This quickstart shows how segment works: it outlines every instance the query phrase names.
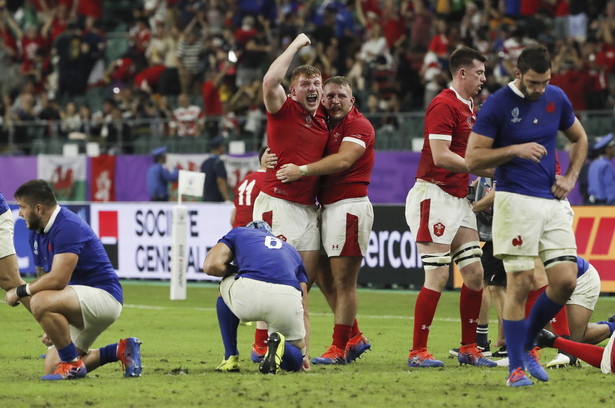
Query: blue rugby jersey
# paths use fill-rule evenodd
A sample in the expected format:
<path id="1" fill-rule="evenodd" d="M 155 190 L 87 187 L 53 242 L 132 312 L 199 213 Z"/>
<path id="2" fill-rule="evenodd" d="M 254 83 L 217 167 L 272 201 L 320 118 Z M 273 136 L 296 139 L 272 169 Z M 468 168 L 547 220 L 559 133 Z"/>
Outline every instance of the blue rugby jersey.
<path id="1" fill-rule="evenodd" d="M 494 139 L 493 147 L 495 148 L 530 142 L 535 142 L 544 146 L 548 152 L 539 163 L 516 157 L 496 168 L 495 175 L 499 191 L 503 191 L 544 198 L 555 198 L 550 190 L 555 181 L 556 157 L 556 138 L 558 130 L 566 130 L 573 125 L 575 118 L 571 103 L 562 90 L 555 86 L 547 85 L 545 92 L 537 101 L 531 102 L 517 93 L 512 83 L 489 96 L 479 112 L 472 132 Z"/>
<path id="2" fill-rule="evenodd" d="M 301 291 L 300 282 L 307 282 L 306 272 L 300 256 L 293 246 L 278 238 L 261 230 L 251 228 L 239 227 L 233 229 L 218 241 L 228 246 L 235 255 L 235 262 L 238 268 L 238 277 L 240 276 L 271 283 L 288 285 L 296 288 Z"/>
<path id="3" fill-rule="evenodd" d="M 100 240 L 89 225 L 77 215 L 66 208 L 61 208 L 47 233 L 40 233 L 36 231 L 30 231 L 29 242 L 34 255 L 34 262 L 37 267 L 42 267 L 47 273 L 51 270 L 54 254 L 71 253 L 77 254 L 79 258 L 68 285 L 83 285 L 102 289 L 108 292 L 121 303 L 123 303 L 123 292 L 117 275 Z"/>

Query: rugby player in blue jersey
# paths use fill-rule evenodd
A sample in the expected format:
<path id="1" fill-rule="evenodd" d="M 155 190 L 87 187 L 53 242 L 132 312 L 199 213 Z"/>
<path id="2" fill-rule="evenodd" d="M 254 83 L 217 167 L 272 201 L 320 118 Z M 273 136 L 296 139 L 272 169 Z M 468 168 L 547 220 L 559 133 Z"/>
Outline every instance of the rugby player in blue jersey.
<path id="1" fill-rule="evenodd" d="M 548 375 L 538 362 L 534 341 L 538 333 L 565 304 L 575 288 L 577 275 L 576 240 L 563 201 L 574 187 L 586 155 L 588 143 L 585 131 L 574 113 L 569 99 L 560 88 L 550 85 L 551 61 L 547 49 L 539 45 L 532 45 L 525 48 L 519 56 L 514 81 L 490 96 L 482 107 L 470 135 L 465 158 L 470 171 L 496 167 L 495 176 L 498 181 L 495 196 L 493 226 L 494 255 L 502 260 L 507 274 L 507 286 L 503 311 L 503 323 L 509 360 L 509 374 L 507 385 L 516 387 L 533 385 L 524 372 L 526 368 L 539 381 L 548 381 Z M 546 268 L 549 286 L 537 300 L 526 323 L 525 316 L 525 304 L 530 287 L 534 266 L 534 258 L 539 256 Z M 556 138 L 559 130 L 571 141 L 569 168 L 563 176 L 556 176 Z"/>
<path id="2" fill-rule="evenodd" d="M 69 210 L 58 205 L 54 194 L 47 181 L 39 179 L 26 182 L 17 189 L 14 196 L 19 206 L 19 213 L 30 231 L 29 243 L 34 255 L 34 261 L 39 277 L 32 282 L 21 285 L 7 292 L 5 299 L 10 306 L 16 306 L 22 300 L 29 299 L 32 314 L 44 331 L 46 339 L 52 344 L 46 355 L 44 381 L 83 378 L 87 372 L 107 363 L 122 361 L 126 377 L 139 376 L 141 372 L 140 343 L 137 338 L 131 337 L 98 349 L 89 349 L 100 334 L 118 319 L 122 309 L 123 299 L 122 287 L 100 240 L 86 222 Z"/>
<path id="3" fill-rule="evenodd" d="M 298 371 L 303 367 L 309 370 L 309 361 L 304 357 L 306 352 L 305 335 L 305 321 L 309 318 L 307 312 L 307 278 L 305 269 L 300 256 L 293 246 L 273 235 L 270 226 L 264 221 L 253 221 L 246 227 L 234 228 L 223 237 L 218 242 L 208 253 L 203 265 L 203 271 L 209 275 L 222 277 L 217 305 L 218 319 L 225 350 L 225 358 L 216 371 L 240 371 L 237 346 L 237 328 L 240 321 L 263 321 L 267 323 L 269 332 L 267 353 L 258 368 L 262 374 L 275 374 L 281 369 L 289 371 Z"/>

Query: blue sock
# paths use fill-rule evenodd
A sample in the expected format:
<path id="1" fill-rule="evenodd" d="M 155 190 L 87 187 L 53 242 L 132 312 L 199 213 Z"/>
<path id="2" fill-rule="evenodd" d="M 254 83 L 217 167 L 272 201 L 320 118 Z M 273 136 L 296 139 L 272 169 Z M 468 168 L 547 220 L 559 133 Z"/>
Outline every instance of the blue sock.
<path id="1" fill-rule="evenodd" d="M 61 361 L 64 362 L 70 362 L 75 361 L 77 360 L 79 356 L 78 355 L 77 350 L 73 342 L 70 343 L 70 344 L 64 347 L 65 348 L 58 349 L 58 353 Z"/>
<path id="2" fill-rule="evenodd" d="M 615 330 L 615 323 L 610 322 L 606 321 L 600 321 L 596 323 L 599 324 L 605 324 L 609 327 L 610 333 L 611 336 Z"/>
<path id="3" fill-rule="evenodd" d="M 100 359 L 100 364 L 101 366 L 105 364 L 118 361 L 117 351 L 118 347 L 118 343 L 113 343 L 115 344 L 110 344 L 106 346 L 99 349 Z"/>
<path id="4" fill-rule="evenodd" d="M 280 366 L 283 370 L 290 371 L 297 371 L 301 370 L 303 363 L 303 356 L 300 349 L 292 345 L 286 341 L 285 344 L 285 348 L 284 352 Z"/>
<path id="5" fill-rule="evenodd" d="M 225 359 L 228 359 L 232 355 L 238 355 L 239 353 L 237 349 L 237 330 L 239 323 L 239 318 L 235 316 L 225 303 L 222 297 L 218 297 L 216 305 L 217 315 L 223 343 L 225 350 Z"/>
<path id="6" fill-rule="evenodd" d="M 523 347 L 523 343 L 525 336 L 526 325 L 525 320 L 514 321 L 510 320 L 502 319 L 509 362 L 509 373 L 511 373 L 520 367 L 524 369 L 523 354 L 524 352 Z"/>
<path id="7" fill-rule="evenodd" d="M 545 290 L 537 299 L 531 311 L 526 323 L 526 335 L 524 345 L 524 351 L 531 350 L 534 346 L 534 342 L 538 334 L 551 320 L 561 309 L 565 305 L 561 305 L 554 302 L 547 296 Z"/>

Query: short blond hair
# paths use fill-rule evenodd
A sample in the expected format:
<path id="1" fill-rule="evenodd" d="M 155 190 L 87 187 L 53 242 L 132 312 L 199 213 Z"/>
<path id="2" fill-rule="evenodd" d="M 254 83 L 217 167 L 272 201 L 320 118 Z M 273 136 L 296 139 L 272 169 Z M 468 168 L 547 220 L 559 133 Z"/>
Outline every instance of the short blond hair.
<path id="1" fill-rule="evenodd" d="M 311 65 L 301 65 L 294 69 L 292 73 L 290 81 L 291 85 L 295 85 L 298 77 L 302 75 L 308 78 L 316 77 L 317 76 L 322 78 L 321 71 L 317 68 Z"/>

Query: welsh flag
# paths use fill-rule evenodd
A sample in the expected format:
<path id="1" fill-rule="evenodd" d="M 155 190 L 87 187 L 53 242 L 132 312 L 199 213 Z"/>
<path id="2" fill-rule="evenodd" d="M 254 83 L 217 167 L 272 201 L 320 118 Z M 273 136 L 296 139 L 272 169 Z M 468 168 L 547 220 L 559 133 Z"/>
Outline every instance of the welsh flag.
<path id="1" fill-rule="evenodd" d="M 91 157 L 91 200 L 95 202 L 104 202 L 115 201 L 115 180 L 116 156 L 112 155 L 101 155 L 96 157 Z"/>
<path id="2" fill-rule="evenodd" d="M 67 157 L 60 155 L 38 155 L 37 160 L 38 178 L 47 180 L 52 186 L 58 201 L 86 201 L 86 156 L 82 155 L 71 157 Z"/>

